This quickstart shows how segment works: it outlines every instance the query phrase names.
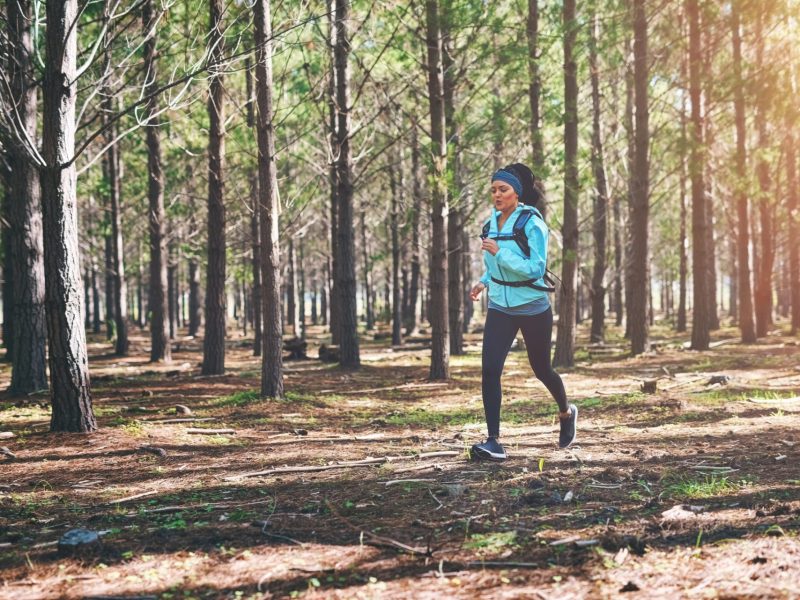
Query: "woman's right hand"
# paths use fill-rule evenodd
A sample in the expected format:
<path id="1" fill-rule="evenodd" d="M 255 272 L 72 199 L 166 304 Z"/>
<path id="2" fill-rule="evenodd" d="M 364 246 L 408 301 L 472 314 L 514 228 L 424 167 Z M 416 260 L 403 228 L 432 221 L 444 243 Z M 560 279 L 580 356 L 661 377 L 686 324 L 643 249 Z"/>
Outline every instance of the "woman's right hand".
<path id="1" fill-rule="evenodd" d="M 479 300 L 481 294 L 486 287 L 481 281 L 471 289 L 470 296 L 473 301 Z"/>

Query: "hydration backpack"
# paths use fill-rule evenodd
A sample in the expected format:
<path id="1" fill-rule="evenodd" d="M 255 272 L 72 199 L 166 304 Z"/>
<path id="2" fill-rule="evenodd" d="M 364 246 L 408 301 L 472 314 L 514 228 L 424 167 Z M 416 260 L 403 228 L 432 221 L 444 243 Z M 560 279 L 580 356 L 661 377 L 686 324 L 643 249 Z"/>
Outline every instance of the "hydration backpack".
<path id="1" fill-rule="evenodd" d="M 530 248 L 525 230 L 526 225 L 532 216 L 536 216 L 543 220 L 541 213 L 533 207 L 528 207 L 520 212 L 514 223 L 511 234 L 499 234 L 491 239 L 499 241 L 515 241 L 526 258 L 530 258 Z M 558 278 L 546 267 L 544 276 L 541 278 L 547 285 L 545 286 L 534 283 L 539 280 L 534 279 L 515 281 L 510 281 L 500 280 L 492 277 L 492 281 L 499 284 L 514 287 L 530 287 L 537 290 L 548 292 L 555 292 L 555 283 L 554 278 Z M 491 221 L 487 221 L 484 225 L 480 238 L 485 239 L 489 237 L 490 225 Z"/>

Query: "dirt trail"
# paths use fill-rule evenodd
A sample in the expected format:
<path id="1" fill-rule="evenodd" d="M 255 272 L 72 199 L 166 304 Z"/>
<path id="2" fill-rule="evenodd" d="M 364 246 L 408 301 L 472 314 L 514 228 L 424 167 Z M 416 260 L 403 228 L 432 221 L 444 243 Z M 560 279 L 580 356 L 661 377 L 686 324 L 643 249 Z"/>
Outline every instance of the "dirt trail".
<path id="1" fill-rule="evenodd" d="M 320 597 L 333 598 L 703 598 L 796 598 L 800 569 L 800 471 L 797 466 L 800 443 L 800 349 L 796 338 L 774 335 L 754 346 L 739 346 L 733 330 L 722 330 L 715 341 L 732 340 L 703 353 L 685 351 L 680 339 L 663 330 L 656 353 L 631 360 L 615 347 L 582 349 L 577 367 L 563 374 L 568 393 L 581 409 L 578 444 L 569 451 L 558 450 L 554 403 L 530 373 L 522 353 L 512 353 L 506 366 L 502 433 L 511 458 L 503 464 L 468 463 L 464 450 L 483 435 L 478 336 L 468 336 L 469 354 L 452 358 L 452 380 L 442 385 L 426 382 L 428 353 L 420 343 L 395 352 L 383 342 L 365 343 L 361 371 L 350 374 L 313 360 L 287 363 L 287 400 L 263 403 L 257 396 L 259 365 L 244 340 L 231 343 L 226 377 L 199 377 L 200 342 L 183 339 L 171 365 L 153 366 L 140 357 L 116 360 L 100 338 L 91 345 L 94 403 L 102 429 L 92 436 L 49 435 L 46 396 L 23 402 L 0 396 L 0 430 L 16 434 L 2 443 L 13 456 L 0 454 L 0 598 L 70 598 L 131 595 L 166 598 Z M 75 557 L 59 556 L 55 543 L 65 531 L 80 527 L 102 532 L 101 545 Z M 642 394 L 641 382 L 657 380 L 658 393 Z M 8 387 L 9 366 L 1 365 L 0 388 Z M 134 339 L 134 353 L 144 352 L 145 338 Z M 179 404 L 192 414 L 175 414 Z"/>

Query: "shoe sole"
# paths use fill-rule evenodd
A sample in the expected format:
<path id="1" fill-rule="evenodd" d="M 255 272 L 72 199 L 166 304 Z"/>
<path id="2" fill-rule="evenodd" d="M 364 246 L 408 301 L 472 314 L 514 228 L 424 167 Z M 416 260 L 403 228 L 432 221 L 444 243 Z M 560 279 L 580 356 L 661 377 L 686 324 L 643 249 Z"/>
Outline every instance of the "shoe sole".
<path id="1" fill-rule="evenodd" d="M 486 460 L 494 462 L 502 462 L 506 460 L 508 456 L 498 456 L 488 452 L 481 450 L 470 450 L 470 458 L 473 460 Z"/>
<path id="2" fill-rule="evenodd" d="M 571 403 L 570 408 L 575 410 L 574 411 L 575 420 L 574 425 L 574 434 L 571 440 L 565 445 L 558 444 L 561 449 L 566 449 L 576 441 L 577 435 L 577 430 L 578 416 L 579 412 L 577 406 Z"/>

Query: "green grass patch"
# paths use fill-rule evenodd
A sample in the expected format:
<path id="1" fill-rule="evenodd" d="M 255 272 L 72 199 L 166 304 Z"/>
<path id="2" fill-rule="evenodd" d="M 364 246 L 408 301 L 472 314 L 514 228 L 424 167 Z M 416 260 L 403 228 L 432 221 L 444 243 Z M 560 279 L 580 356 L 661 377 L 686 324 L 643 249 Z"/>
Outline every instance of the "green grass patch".
<path id="1" fill-rule="evenodd" d="M 727 476 L 711 474 L 700 477 L 692 477 L 682 476 L 669 480 L 666 484 L 664 490 L 667 496 L 677 499 L 704 499 L 727 495 L 749 486 L 752 482 L 747 479 L 731 480 Z"/>
<path id="2" fill-rule="evenodd" d="M 476 551 L 479 555 L 495 555 L 503 552 L 507 550 L 514 550 L 519 548 L 516 531 L 511 531 L 507 532 L 496 532 L 481 534 L 472 534 L 464 544 L 464 549 Z"/>
<path id="3" fill-rule="evenodd" d="M 261 400 L 259 391 L 255 390 L 247 390 L 245 391 L 237 392 L 233 394 L 219 398 L 213 401 L 213 405 L 220 407 L 237 407 L 244 406 L 257 401 Z"/>

